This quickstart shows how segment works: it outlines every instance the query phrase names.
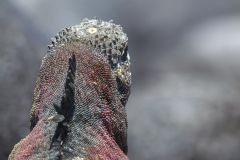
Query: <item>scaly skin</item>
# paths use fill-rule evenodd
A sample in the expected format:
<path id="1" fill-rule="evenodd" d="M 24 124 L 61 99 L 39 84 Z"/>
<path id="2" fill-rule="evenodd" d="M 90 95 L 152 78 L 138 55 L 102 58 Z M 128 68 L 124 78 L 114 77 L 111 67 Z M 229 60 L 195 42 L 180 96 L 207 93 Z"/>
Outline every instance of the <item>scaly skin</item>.
<path id="1" fill-rule="evenodd" d="M 50 51 L 43 59 L 36 84 L 30 117 L 31 123 L 30 127 L 31 131 L 29 135 L 17 144 L 16 144 L 8 160 L 43 159 L 49 160 L 58 159 L 104 159 L 127 159 L 127 123 L 125 107 L 130 91 L 131 78 L 129 68 L 130 63 L 127 51 L 127 39 L 118 36 L 125 35 L 118 26 L 110 22 L 103 22 L 100 20 L 95 19 L 93 20 L 85 20 L 78 26 L 74 26 L 67 29 L 67 34 L 59 33 L 53 41 L 53 45 L 49 47 Z M 107 38 L 108 34 L 113 34 Z M 109 40 L 112 44 L 108 44 Z"/>

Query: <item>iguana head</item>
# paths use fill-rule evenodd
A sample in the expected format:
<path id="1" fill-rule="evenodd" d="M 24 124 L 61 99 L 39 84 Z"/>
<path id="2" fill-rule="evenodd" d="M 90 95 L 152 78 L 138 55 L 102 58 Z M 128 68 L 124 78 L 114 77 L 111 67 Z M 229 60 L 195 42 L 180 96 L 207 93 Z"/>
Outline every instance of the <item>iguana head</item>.
<path id="1" fill-rule="evenodd" d="M 94 50 L 104 55 L 108 61 L 111 66 L 113 74 L 117 77 L 124 83 L 130 86 L 131 81 L 130 64 L 130 57 L 128 51 L 128 39 L 127 34 L 123 32 L 123 28 L 119 25 L 114 24 L 112 20 L 108 22 L 103 21 L 95 18 L 91 20 L 85 19 L 78 25 L 62 29 L 55 37 L 56 38 L 51 38 L 52 44 L 47 47 L 51 50 L 60 45 L 68 43 L 77 42 L 88 45 Z"/>

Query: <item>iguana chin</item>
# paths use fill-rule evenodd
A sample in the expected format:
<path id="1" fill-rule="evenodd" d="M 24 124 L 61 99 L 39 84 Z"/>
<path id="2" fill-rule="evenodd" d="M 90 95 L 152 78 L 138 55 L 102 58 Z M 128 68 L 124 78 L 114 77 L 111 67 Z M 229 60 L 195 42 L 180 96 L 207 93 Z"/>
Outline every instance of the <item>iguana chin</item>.
<path id="1" fill-rule="evenodd" d="M 34 93 L 32 108 L 30 114 L 30 132 L 28 136 L 16 144 L 9 157 L 9 160 L 23 160 L 27 159 L 34 160 L 38 159 L 51 160 L 68 160 L 103 159 L 101 160 L 127 159 L 127 123 L 125 107 L 127 101 L 130 94 L 131 77 L 130 68 L 130 59 L 127 45 L 128 39 L 121 26 L 115 25 L 112 21 L 106 22 L 95 18 L 91 20 L 85 19 L 78 25 L 63 29 L 52 40 L 52 45 L 48 46 L 49 50 L 47 54 L 43 59 L 38 76 Z"/>

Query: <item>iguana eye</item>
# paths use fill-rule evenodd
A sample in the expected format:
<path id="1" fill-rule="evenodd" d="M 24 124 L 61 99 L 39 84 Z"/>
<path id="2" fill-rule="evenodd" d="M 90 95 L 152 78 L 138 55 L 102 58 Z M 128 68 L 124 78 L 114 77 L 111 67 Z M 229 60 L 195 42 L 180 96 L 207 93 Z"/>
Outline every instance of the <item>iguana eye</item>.
<path id="1" fill-rule="evenodd" d="M 123 62 L 131 59 L 130 58 L 128 51 L 128 47 L 127 45 L 124 51 L 124 53 L 121 58 L 121 59 Z"/>

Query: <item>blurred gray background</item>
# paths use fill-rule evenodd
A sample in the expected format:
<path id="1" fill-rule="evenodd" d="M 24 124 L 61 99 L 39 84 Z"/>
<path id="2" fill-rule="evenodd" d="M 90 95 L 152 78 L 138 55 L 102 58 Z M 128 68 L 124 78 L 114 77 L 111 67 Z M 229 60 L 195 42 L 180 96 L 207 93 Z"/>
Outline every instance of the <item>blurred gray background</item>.
<path id="1" fill-rule="evenodd" d="M 0 123 L 0 159 L 6 159 L 14 144 L 29 133 L 29 112 L 36 80 L 42 57 L 46 54 L 50 38 L 54 36 L 63 28 L 78 24 L 85 18 L 91 19 L 95 16 L 106 21 L 113 19 L 116 24 L 121 24 L 129 38 L 129 50 L 131 58 L 132 83 L 132 92 L 127 107 L 129 126 L 128 138 L 129 150 L 129 158 L 135 160 L 240 160 L 240 0 L 134 0 L 130 1 L 124 0 L 119 1 L 101 0 L 96 1 L 78 0 L 65 1 L 61 0 L 50 1 L 46 0 L 0 0 Z"/>

